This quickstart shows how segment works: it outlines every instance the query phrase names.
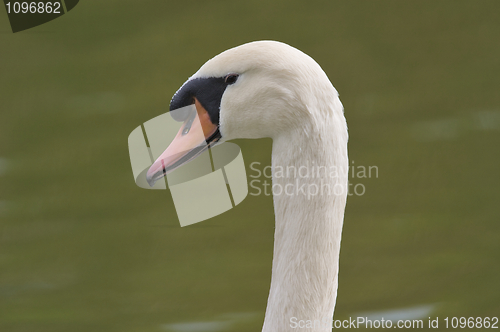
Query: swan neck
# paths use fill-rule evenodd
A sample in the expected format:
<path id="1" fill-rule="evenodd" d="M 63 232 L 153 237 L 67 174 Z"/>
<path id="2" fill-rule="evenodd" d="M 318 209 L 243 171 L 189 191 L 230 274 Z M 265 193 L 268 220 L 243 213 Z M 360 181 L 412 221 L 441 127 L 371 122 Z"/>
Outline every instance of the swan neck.
<path id="1" fill-rule="evenodd" d="M 331 331 L 331 324 L 336 300 L 338 268 L 341 234 L 347 191 L 347 139 L 338 138 L 326 123 L 323 129 L 316 127 L 311 130 L 302 130 L 274 139 L 272 160 L 273 172 L 273 188 L 276 223 L 271 285 L 263 331 L 268 332 L 296 331 L 301 321 L 317 322 L 314 327 L 300 330 L 320 332 Z M 346 188 L 341 192 L 334 192 L 335 188 Z"/>

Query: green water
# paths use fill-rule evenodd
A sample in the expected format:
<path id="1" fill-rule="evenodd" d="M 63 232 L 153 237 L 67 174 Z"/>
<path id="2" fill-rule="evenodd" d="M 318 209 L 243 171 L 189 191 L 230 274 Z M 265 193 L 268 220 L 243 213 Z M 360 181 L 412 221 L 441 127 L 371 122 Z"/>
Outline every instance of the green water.
<path id="1" fill-rule="evenodd" d="M 500 1 L 190 1 L 82 1 L 70 13 L 36 28 L 12 35 L 5 13 L 0 8 L 0 332 L 36 331 L 167 331 L 167 324 L 224 320 L 232 322 L 224 331 L 260 331 L 270 283 L 274 222 L 272 196 L 249 196 L 240 205 L 226 213 L 196 225 L 180 228 L 169 192 L 143 190 L 134 185 L 128 154 L 127 136 L 136 126 L 168 110 L 169 100 L 178 87 L 208 59 L 226 49 L 253 40 L 272 39 L 290 43 L 318 60 L 340 93 L 349 126 L 349 154 L 354 166 L 378 166 L 378 177 L 351 179 L 365 186 L 365 194 L 348 198 L 342 245 L 336 318 L 345 318 L 359 312 L 434 305 L 432 316 L 500 316 L 500 178 L 498 174 L 500 163 Z M 247 166 L 252 162 L 270 163 L 271 140 L 239 141 Z"/>

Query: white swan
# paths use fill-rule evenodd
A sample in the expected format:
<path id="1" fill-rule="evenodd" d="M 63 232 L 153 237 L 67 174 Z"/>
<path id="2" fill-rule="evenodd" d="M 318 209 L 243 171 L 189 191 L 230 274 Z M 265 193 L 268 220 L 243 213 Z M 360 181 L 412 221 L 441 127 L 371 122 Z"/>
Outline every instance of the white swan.
<path id="1" fill-rule="evenodd" d="M 287 191 L 274 196 L 276 224 L 271 286 L 263 328 L 264 332 L 304 331 L 330 332 L 337 292 L 338 263 L 344 211 L 346 201 L 348 164 L 347 147 L 348 134 L 342 106 L 337 92 L 322 69 L 311 57 L 296 49 L 283 43 L 271 41 L 260 41 L 246 44 L 227 50 L 208 61 L 176 92 L 171 102 L 171 110 L 195 103 L 206 142 L 210 145 L 219 140 L 271 137 L 273 141 L 272 159 L 273 173 L 273 186 Z M 150 168 L 147 177 L 151 184 L 190 158 L 185 158 L 190 152 L 174 153 L 178 151 L 194 151 L 199 142 L 189 139 L 189 134 L 178 136 Z M 299 170 L 302 165 L 302 173 L 293 175 L 293 170 Z M 309 177 L 305 176 L 305 167 L 309 167 Z M 313 176 L 310 171 L 319 172 L 321 176 Z M 318 193 L 310 196 L 317 187 Z M 290 174 L 286 176 L 287 166 Z"/>

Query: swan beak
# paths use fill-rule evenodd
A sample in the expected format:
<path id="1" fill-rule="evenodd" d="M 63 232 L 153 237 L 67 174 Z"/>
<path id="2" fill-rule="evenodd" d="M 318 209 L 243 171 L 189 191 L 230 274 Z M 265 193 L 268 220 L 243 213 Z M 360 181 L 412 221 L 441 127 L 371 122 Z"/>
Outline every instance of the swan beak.
<path id="1" fill-rule="evenodd" d="M 217 125 L 212 123 L 208 113 L 198 100 L 195 98 L 196 115 L 195 113 L 184 122 L 174 139 L 168 147 L 149 168 L 146 177 L 148 183 L 152 188 L 156 182 L 177 168 L 194 159 L 209 147 L 217 142 L 221 137 Z"/>

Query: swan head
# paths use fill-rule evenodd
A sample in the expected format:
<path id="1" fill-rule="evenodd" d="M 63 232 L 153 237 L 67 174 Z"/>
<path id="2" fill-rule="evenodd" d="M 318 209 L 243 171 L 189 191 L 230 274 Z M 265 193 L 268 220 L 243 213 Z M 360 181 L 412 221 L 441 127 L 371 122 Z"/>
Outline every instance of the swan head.
<path id="1" fill-rule="evenodd" d="M 172 143 L 148 170 L 147 179 L 151 186 L 159 179 L 183 164 L 193 159 L 207 148 L 219 141 L 241 138 L 253 139 L 267 137 L 274 138 L 301 127 L 311 119 L 320 118 L 322 114 L 315 114 L 314 110 L 323 109 L 316 104 L 337 98 L 338 94 L 321 68 L 312 58 L 295 48 L 281 42 L 269 41 L 259 41 L 245 44 L 225 51 L 206 62 L 197 72 L 188 79 L 174 95 L 170 104 L 170 112 L 194 104 L 199 119 L 187 135 L 182 134 L 185 123 Z M 182 118 L 181 121 L 190 122 Z"/>

